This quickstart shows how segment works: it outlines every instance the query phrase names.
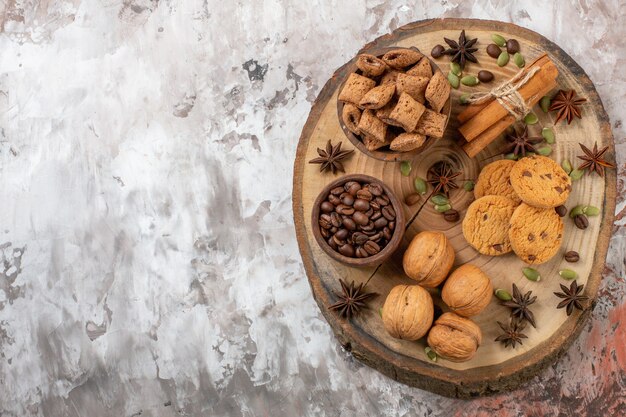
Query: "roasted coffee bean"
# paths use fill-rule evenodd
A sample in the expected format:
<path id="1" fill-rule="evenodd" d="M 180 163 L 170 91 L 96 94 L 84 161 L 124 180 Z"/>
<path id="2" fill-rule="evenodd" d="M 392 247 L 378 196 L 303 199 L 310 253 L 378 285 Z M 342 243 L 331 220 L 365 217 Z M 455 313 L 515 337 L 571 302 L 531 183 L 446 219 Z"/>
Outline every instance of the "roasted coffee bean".
<path id="1" fill-rule="evenodd" d="M 494 43 L 490 44 L 489 44 L 486 49 L 487 54 L 491 57 L 497 59 L 501 52 L 501 50 L 499 46 Z"/>
<path id="2" fill-rule="evenodd" d="M 373 196 L 381 196 L 383 193 L 383 187 L 378 184 L 370 184 L 369 190 Z"/>
<path id="3" fill-rule="evenodd" d="M 322 214 L 320 217 L 319 222 L 319 226 L 324 229 L 329 229 L 332 227 L 331 220 L 330 216 L 327 214 Z"/>
<path id="4" fill-rule="evenodd" d="M 351 215 L 355 212 L 354 208 L 343 204 L 339 204 L 336 208 L 336 212 L 340 214 Z"/>
<path id="5" fill-rule="evenodd" d="M 506 48 L 508 53 L 510 54 L 514 54 L 518 52 L 519 52 L 520 48 L 519 42 L 515 39 L 508 39 L 506 42 Z"/>
<path id="6" fill-rule="evenodd" d="M 457 210 L 451 209 L 443 213 L 444 217 L 446 221 L 454 223 L 459 221 L 460 217 L 460 216 Z"/>
<path id="7" fill-rule="evenodd" d="M 577 251 L 569 251 L 565 253 L 564 257 L 567 262 L 574 263 L 579 261 L 580 257 Z"/>
<path id="8" fill-rule="evenodd" d="M 363 245 L 364 249 L 371 255 L 374 255 L 380 252 L 380 246 L 376 243 L 375 242 L 370 240 Z"/>
<path id="9" fill-rule="evenodd" d="M 328 245 L 334 250 L 336 251 L 338 248 L 338 247 L 333 237 L 331 236 L 327 241 Z"/>
<path id="10" fill-rule="evenodd" d="M 369 216 L 370 218 L 370 220 L 375 221 L 381 217 L 382 215 L 383 214 L 379 211 L 375 211 L 377 212 L 373 212 L 371 216 Z"/>
<path id="11" fill-rule="evenodd" d="M 390 231 L 389 227 L 385 227 L 383 230 L 383 237 L 387 240 L 391 240 L 392 234 L 391 229 Z"/>
<path id="12" fill-rule="evenodd" d="M 339 228 L 342 224 L 342 217 L 338 213 L 334 212 L 330 214 L 330 219 L 332 226 Z"/>
<path id="13" fill-rule="evenodd" d="M 564 205 L 560 205 L 555 208 L 556 213 L 561 217 L 563 217 L 567 214 L 568 210 L 567 209 Z"/>
<path id="14" fill-rule="evenodd" d="M 405 204 L 409 206 L 412 206 L 418 203 L 421 199 L 421 198 L 420 194 L 416 193 L 412 193 L 405 197 Z"/>
<path id="15" fill-rule="evenodd" d="M 356 256 L 360 258 L 365 258 L 370 256 L 366 250 L 363 247 L 359 246 L 356 250 Z"/>
<path id="16" fill-rule="evenodd" d="M 579 215 L 577 215 L 574 219 L 575 224 L 578 228 L 583 230 L 587 228 L 589 224 L 587 217 L 583 214 Z"/>
<path id="17" fill-rule="evenodd" d="M 383 196 L 376 197 L 376 201 L 382 208 L 382 206 L 386 206 L 390 204 L 390 202 L 389 198 L 383 195 Z"/>
<path id="18" fill-rule="evenodd" d="M 351 194 L 347 193 L 344 193 L 341 198 L 342 204 L 346 205 L 351 206 L 354 204 L 354 198 Z"/>
<path id="19" fill-rule="evenodd" d="M 370 218 L 373 216 L 374 212 L 374 210 L 370 207 L 371 208 L 363 213 Z"/>
<path id="20" fill-rule="evenodd" d="M 366 230 L 362 232 L 369 238 L 369 237 L 374 236 L 377 232 L 377 230 L 373 228 L 370 230 Z"/>
<path id="21" fill-rule="evenodd" d="M 385 217 L 381 217 L 374 221 L 374 225 L 376 229 L 381 229 L 388 225 L 388 221 Z"/>
<path id="22" fill-rule="evenodd" d="M 344 239 L 345 241 L 348 237 L 349 233 L 347 229 L 339 229 L 335 234 L 334 236 L 343 241 Z"/>
<path id="23" fill-rule="evenodd" d="M 320 210 L 325 213 L 329 213 L 333 211 L 334 211 L 334 206 L 330 203 L 331 202 L 325 201 L 321 203 Z"/>
<path id="24" fill-rule="evenodd" d="M 362 226 L 367 225 L 370 220 L 369 219 L 363 212 L 359 211 L 356 211 L 352 216 L 353 221 L 358 225 Z"/>
<path id="25" fill-rule="evenodd" d="M 341 239 L 335 234 L 334 234 L 332 239 L 333 239 L 337 246 L 339 247 L 345 244 L 346 242 L 345 240 Z"/>
<path id="26" fill-rule="evenodd" d="M 396 216 L 395 210 L 390 206 L 386 206 L 382 209 L 382 213 L 385 218 L 390 221 L 394 220 Z"/>
<path id="27" fill-rule="evenodd" d="M 353 243 L 357 244 L 358 245 L 362 245 L 369 240 L 369 237 L 363 233 L 359 232 L 355 232 L 353 235 L 352 239 Z"/>
<path id="28" fill-rule="evenodd" d="M 357 192 L 362 189 L 359 183 L 354 182 L 347 188 L 346 189 L 353 197 L 356 196 Z"/>
<path id="29" fill-rule="evenodd" d="M 332 226 L 329 230 L 331 234 L 333 234 L 337 232 L 338 230 L 338 228 L 334 226 Z"/>
<path id="30" fill-rule="evenodd" d="M 348 217 L 346 218 L 344 218 L 342 222 L 343 225 L 347 230 L 352 231 L 356 229 L 356 223 L 352 218 Z"/>
<path id="31" fill-rule="evenodd" d="M 364 233 L 373 231 L 374 229 L 374 223 L 371 221 L 370 221 L 365 225 L 361 225 L 360 228 Z"/>
<path id="32" fill-rule="evenodd" d="M 354 202 L 353 206 L 356 210 L 364 212 L 370 209 L 370 203 L 366 200 L 360 199 L 356 199 Z"/>
<path id="33" fill-rule="evenodd" d="M 342 203 L 339 197 L 331 194 L 328 198 L 328 203 L 329 201 L 332 205 L 336 206 Z"/>
<path id="34" fill-rule="evenodd" d="M 395 221 L 390 221 L 388 225 L 389 229 L 393 231 L 395 227 Z"/>
<path id="35" fill-rule="evenodd" d="M 326 239 L 328 239 L 331 235 L 330 231 L 328 229 L 320 228 L 320 234 Z"/>
<path id="36" fill-rule="evenodd" d="M 370 201 L 372 200 L 373 196 L 369 190 L 360 189 L 356 194 L 356 197 L 363 200 Z"/>
<path id="37" fill-rule="evenodd" d="M 339 186 L 334 188 L 330 191 L 331 196 L 332 195 L 338 196 L 341 194 L 345 191 L 344 188 L 344 187 Z"/>
<path id="38" fill-rule="evenodd" d="M 369 240 L 375 241 L 376 242 L 380 240 L 383 236 L 382 232 L 379 232 L 369 237 Z"/>
<path id="39" fill-rule="evenodd" d="M 479 80 L 484 83 L 487 83 L 493 80 L 494 76 L 495 75 L 491 72 L 486 70 L 480 70 L 477 75 Z"/>
<path id="40" fill-rule="evenodd" d="M 370 206 L 373 210 L 380 210 L 381 208 L 380 204 L 375 200 L 373 200 L 369 202 Z"/>
<path id="41" fill-rule="evenodd" d="M 349 257 L 354 257 L 355 253 L 354 247 L 351 245 L 346 243 L 346 244 L 343 245 L 339 247 L 339 252 L 343 255 Z"/>
<path id="42" fill-rule="evenodd" d="M 439 44 L 435 45 L 431 51 L 431 56 L 436 59 L 437 58 L 441 57 L 444 54 L 445 50 L 444 46 L 443 46 Z"/>

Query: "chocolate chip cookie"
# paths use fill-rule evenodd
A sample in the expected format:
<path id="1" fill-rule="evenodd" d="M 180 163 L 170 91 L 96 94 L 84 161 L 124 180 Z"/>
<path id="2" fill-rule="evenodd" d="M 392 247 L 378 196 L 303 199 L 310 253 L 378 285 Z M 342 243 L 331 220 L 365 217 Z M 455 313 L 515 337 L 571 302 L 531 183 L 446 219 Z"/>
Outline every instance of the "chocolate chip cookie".
<path id="1" fill-rule="evenodd" d="M 531 206 L 539 208 L 553 208 L 565 203 L 571 190 L 571 179 L 558 163 L 551 159 L 543 156 L 534 155 L 522 159 L 515 163 L 510 172 L 510 179 L 513 189 L 523 202 Z"/>
<path id="2" fill-rule="evenodd" d="M 523 203 L 515 209 L 510 221 L 510 228 L 508 233 L 512 248 L 519 258 L 530 264 L 540 264 L 546 262 L 555 255 L 561 246 L 564 226 L 562 220 L 552 208 L 546 209 L 536 208 Z"/>
<path id="3" fill-rule="evenodd" d="M 481 170 L 474 188 L 474 196 L 478 198 L 488 195 L 499 195 L 507 197 L 519 204 L 521 200 L 512 187 L 510 179 L 510 173 L 513 167 L 516 163 L 515 161 L 503 159 L 491 163 L 487 165 Z"/>
<path id="4" fill-rule="evenodd" d="M 515 201 L 507 197 L 495 195 L 488 195 L 480 198 L 474 201 L 469 207 L 462 224 L 463 235 L 469 244 L 482 254 L 494 256 L 502 255 L 508 253 L 512 249 L 508 234 L 510 220 L 517 205 Z"/>

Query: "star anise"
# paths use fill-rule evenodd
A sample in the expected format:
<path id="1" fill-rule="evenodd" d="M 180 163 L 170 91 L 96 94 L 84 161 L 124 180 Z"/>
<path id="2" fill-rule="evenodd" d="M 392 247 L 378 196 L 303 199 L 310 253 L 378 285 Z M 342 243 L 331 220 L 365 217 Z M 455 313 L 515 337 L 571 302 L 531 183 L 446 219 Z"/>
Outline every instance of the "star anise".
<path id="1" fill-rule="evenodd" d="M 528 128 L 529 127 L 525 126 L 523 131 L 518 134 L 516 130 L 513 135 L 507 135 L 506 140 L 509 142 L 505 148 L 503 153 L 508 153 L 512 152 L 514 155 L 519 156 L 525 157 L 527 152 L 536 152 L 537 150 L 534 145 L 542 141 L 544 139 L 540 137 L 533 137 L 529 136 Z"/>
<path id="2" fill-rule="evenodd" d="M 588 299 L 587 296 L 580 295 L 583 290 L 584 285 L 578 285 L 577 281 L 573 281 L 568 289 L 564 284 L 560 284 L 563 293 L 557 292 L 553 292 L 556 296 L 564 299 L 557 305 L 557 309 L 566 307 L 566 312 L 568 316 L 572 313 L 574 308 L 581 310 L 583 309 L 581 302 Z"/>
<path id="3" fill-rule="evenodd" d="M 526 320 L 534 327 L 536 327 L 534 316 L 532 312 L 528 307 L 535 302 L 538 297 L 534 296 L 531 297 L 532 291 L 527 292 L 526 294 L 522 295 L 515 283 L 512 286 L 513 291 L 512 300 L 503 302 L 500 304 L 512 309 L 511 316 L 521 321 Z"/>
<path id="4" fill-rule="evenodd" d="M 427 174 L 428 180 L 426 181 L 434 187 L 432 194 L 436 194 L 441 191 L 447 195 L 449 195 L 450 190 L 459 188 L 454 179 L 455 178 L 461 175 L 461 172 L 454 172 L 451 165 L 445 162 L 441 162 L 436 164 L 428 170 Z"/>
<path id="5" fill-rule="evenodd" d="M 309 161 L 309 163 L 317 164 L 321 164 L 320 169 L 320 173 L 329 170 L 334 174 L 338 171 L 345 172 L 343 165 L 341 161 L 354 152 L 354 150 L 341 150 L 342 142 L 340 142 L 336 145 L 332 146 L 330 138 L 326 144 L 326 148 L 325 150 L 317 148 L 318 155 L 320 156 Z"/>
<path id="6" fill-rule="evenodd" d="M 600 150 L 598 150 L 597 141 L 594 145 L 593 150 L 591 150 L 584 145 L 580 143 L 579 144 L 585 155 L 580 156 L 576 156 L 580 159 L 584 161 L 578 168 L 580 170 L 584 170 L 589 168 L 588 175 L 595 171 L 599 176 L 604 177 L 604 168 L 615 168 L 614 164 L 610 163 L 603 158 L 604 155 L 608 149 L 608 145 Z"/>
<path id="7" fill-rule="evenodd" d="M 443 52 L 445 53 L 443 54 L 452 55 L 452 61 L 458 63 L 463 70 L 467 60 L 475 63 L 479 62 L 473 54 L 478 48 L 473 47 L 477 40 L 477 38 L 467 40 L 465 33 L 465 30 L 462 30 L 459 39 L 458 43 L 455 41 L 444 37 L 444 41 L 451 47 Z"/>
<path id="8" fill-rule="evenodd" d="M 523 345 L 522 340 L 528 337 L 522 332 L 526 325 L 524 321 L 520 321 L 516 319 L 512 319 L 508 325 L 506 325 L 498 321 L 498 324 L 504 333 L 498 336 L 495 340 L 501 342 L 505 345 L 505 348 L 511 346 L 515 349 L 516 344 Z"/>
<path id="9" fill-rule="evenodd" d="M 376 295 L 375 293 L 370 293 L 365 291 L 365 287 L 363 282 L 356 287 L 354 281 L 351 281 L 349 285 L 340 278 L 340 282 L 342 289 L 342 294 L 338 295 L 339 301 L 328 307 L 331 310 L 337 310 L 340 316 L 349 318 L 358 315 L 361 309 L 367 307 L 365 301 L 370 298 Z"/>
<path id="10" fill-rule="evenodd" d="M 557 111 L 557 117 L 554 123 L 555 125 L 562 120 L 566 120 L 568 125 L 571 123 L 575 115 L 578 119 L 582 118 L 581 113 L 580 105 L 588 100 L 584 98 L 577 98 L 575 90 L 559 90 L 555 97 L 551 100 L 551 104 L 548 111 Z"/>

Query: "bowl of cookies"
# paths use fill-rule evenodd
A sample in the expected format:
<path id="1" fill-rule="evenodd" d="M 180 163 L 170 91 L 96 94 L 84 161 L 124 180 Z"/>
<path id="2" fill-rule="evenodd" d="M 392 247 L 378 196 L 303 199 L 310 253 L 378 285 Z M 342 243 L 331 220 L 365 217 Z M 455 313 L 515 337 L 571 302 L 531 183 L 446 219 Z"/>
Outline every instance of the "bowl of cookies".
<path id="1" fill-rule="evenodd" d="M 351 61 L 352 68 L 339 90 L 337 107 L 340 124 L 346 136 L 360 151 L 376 159 L 388 161 L 401 161 L 422 152 L 436 141 L 443 137 L 451 111 L 450 95 L 451 87 L 446 77 L 435 63 L 415 48 L 399 48 L 382 48 L 371 53 L 362 53 Z"/>

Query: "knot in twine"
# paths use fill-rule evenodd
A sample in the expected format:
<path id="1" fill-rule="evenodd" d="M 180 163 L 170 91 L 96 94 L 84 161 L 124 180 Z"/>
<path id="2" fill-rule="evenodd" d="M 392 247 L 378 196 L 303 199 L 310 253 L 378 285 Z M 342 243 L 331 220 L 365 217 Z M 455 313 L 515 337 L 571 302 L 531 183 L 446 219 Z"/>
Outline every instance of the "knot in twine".
<path id="1" fill-rule="evenodd" d="M 517 91 L 530 80 L 541 68 L 535 67 L 525 73 L 523 69 L 517 73 L 514 77 L 488 92 L 475 93 L 469 96 L 467 102 L 473 104 L 481 104 L 486 102 L 492 98 L 495 98 L 517 121 L 526 116 L 531 110 L 523 98 Z"/>

